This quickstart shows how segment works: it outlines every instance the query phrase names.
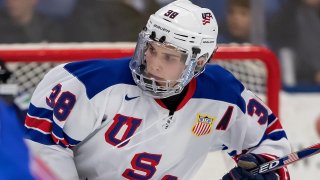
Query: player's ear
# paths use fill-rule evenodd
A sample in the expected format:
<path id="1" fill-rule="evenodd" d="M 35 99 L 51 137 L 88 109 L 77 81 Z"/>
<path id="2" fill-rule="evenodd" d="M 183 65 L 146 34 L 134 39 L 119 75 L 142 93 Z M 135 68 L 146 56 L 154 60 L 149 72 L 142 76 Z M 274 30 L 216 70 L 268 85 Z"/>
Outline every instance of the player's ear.
<path id="1" fill-rule="evenodd" d="M 206 57 L 202 56 L 200 58 L 199 56 L 197 63 L 197 67 L 202 68 L 203 68 L 206 63 L 207 59 Z"/>
<path id="2" fill-rule="evenodd" d="M 218 47 L 216 47 L 210 56 L 210 58 L 208 53 L 207 53 L 198 58 L 197 65 L 198 68 L 203 68 L 206 64 L 207 63 L 211 60 L 216 51 L 217 51 Z"/>

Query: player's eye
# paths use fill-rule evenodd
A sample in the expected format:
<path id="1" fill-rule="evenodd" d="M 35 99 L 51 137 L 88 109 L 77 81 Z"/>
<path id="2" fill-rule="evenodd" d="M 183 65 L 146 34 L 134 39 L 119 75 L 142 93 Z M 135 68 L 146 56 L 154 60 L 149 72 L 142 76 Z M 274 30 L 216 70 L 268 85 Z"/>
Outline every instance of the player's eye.
<path id="1" fill-rule="evenodd" d="M 164 60 L 168 63 L 175 63 L 177 60 L 178 59 L 173 56 L 169 54 L 165 54 L 164 56 Z"/>
<path id="2" fill-rule="evenodd" d="M 148 51 L 149 49 L 149 51 L 153 56 L 156 52 L 155 48 L 151 45 L 150 44 Z"/>

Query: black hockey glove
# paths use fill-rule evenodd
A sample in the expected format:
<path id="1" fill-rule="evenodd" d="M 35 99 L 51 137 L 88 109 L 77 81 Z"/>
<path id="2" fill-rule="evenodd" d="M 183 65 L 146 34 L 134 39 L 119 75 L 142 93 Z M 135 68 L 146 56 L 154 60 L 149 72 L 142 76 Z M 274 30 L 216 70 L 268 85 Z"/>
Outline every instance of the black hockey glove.
<path id="1" fill-rule="evenodd" d="M 263 163 L 267 162 L 264 158 L 258 155 L 254 154 L 244 154 L 239 157 L 239 160 L 237 164 L 238 166 L 230 170 L 229 173 L 225 174 L 222 178 L 222 180 L 278 180 L 279 178 L 278 174 L 274 171 L 268 173 L 262 174 L 253 175 L 250 173 L 250 169 L 251 170 Z"/>

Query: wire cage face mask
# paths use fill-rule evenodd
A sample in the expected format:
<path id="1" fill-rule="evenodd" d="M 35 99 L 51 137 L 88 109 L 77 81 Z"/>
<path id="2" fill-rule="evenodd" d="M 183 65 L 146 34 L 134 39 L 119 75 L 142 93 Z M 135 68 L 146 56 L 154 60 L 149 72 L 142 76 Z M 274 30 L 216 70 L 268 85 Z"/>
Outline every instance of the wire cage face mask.
<path id="1" fill-rule="evenodd" d="M 196 66 L 195 57 L 189 61 L 188 60 L 191 56 L 191 52 L 175 46 L 169 43 L 164 43 L 162 38 L 158 40 L 151 38 L 153 34 L 147 31 L 143 31 L 139 34 L 139 38 L 136 47 L 134 56 L 131 60 L 129 66 L 131 70 L 133 78 L 136 84 L 143 90 L 145 94 L 150 96 L 154 98 L 160 99 L 172 96 L 180 93 L 183 89 L 191 80 L 194 76 L 194 71 Z M 179 55 L 181 61 L 185 66 L 183 71 L 178 79 L 162 80 L 157 79 L 153 77 L 146 70 L 148 65 L 146 60 L 148 51 L 154 46 L 157 46 L 169 52 L 174 52 Z"/>

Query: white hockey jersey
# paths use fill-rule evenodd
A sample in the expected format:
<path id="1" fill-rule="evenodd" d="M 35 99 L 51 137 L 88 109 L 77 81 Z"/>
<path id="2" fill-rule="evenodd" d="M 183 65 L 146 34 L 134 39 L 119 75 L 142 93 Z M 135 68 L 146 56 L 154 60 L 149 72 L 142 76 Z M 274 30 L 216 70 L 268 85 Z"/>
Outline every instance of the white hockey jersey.
<path id="1" fill-rule="evenodd" d="M 190 81 L 186 96 L 180 104 L 173 116 L 169 116 L 169 111 L 161 101 L 145 95 L 140 88 L 135 85 L 128 65 L 129 59 L 121 60 L 95 60 L 76 62 L 61 65 L 51 70 L 38 85 L 32 98 L 25 124 L 29 144 L 36 153 L 41 156 L 51 169 L 63 179 L 149 179 L 191 179 L 203 162 L 210 151 L 225 150 L 234 158 L 243 153 L 249 152 L 259 154 L 282 156 L 290 152 L 289 144 L 285 133 L 278 119 L 253 93 L 249 91 L 236 79 L 229 72 L 217 65 L 207 65 L 204 73 Z"/>

